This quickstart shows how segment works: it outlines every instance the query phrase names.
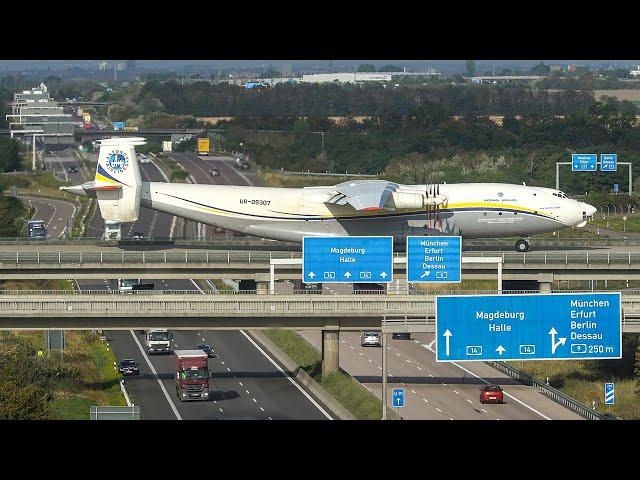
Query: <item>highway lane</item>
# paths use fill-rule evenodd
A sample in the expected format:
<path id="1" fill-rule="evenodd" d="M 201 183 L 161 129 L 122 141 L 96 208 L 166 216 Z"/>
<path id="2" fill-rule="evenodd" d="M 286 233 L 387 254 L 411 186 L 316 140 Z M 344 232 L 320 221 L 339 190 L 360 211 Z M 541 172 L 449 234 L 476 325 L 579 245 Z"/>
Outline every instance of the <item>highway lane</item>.
<path id="1" fill-rule="evenodd" d="M 32 206 L 35 210 L 32 219 L 44 221 L 47 229 L 48 236 L 52 238 L 57 238 L 65 234 L 68 219 L 73 217 L 76 211 L 76 206 L 69 202 L 61 200 L 42 197 L 33 197 L 20 195 L 19 197 L 25 205 Z"/>
<path id="2" fill-rule="evenodd" d="M 43 155 L 43 158 L 48 170 L 52 171 L 55 177 L 61 181 L 74 185 L 83 183 L 85 180 L 84 175 L 75 157 L 70 149 L 66 149 L 58 151 L 52 151 Z M 70 167 L 74 167 L 79 170 L 74 173 L 69 172 Z"/>
<path id="3" fill-rule="evenodd" d="M 298 419 L 322 419 L 326 418 L 318 408 L 289 381 L 250 341 L 243 332 L 191 331 L 174 331 L 174 348 L 192 348 L 203 341 L 213 345 L 219 357 L 209 361 L 213 376 L 211 389 L 212 399 L 208 402 L 180 402 L 176 400 L 173 379 L 172 355 L 158 355 L 148 356 L 142 353 L 131 332 L 110 331 L 106 333 L 117 359 L 136 358 L 142 367 L 140 377 L 129 377 L 126 382 L 129 391 L 141 409 L 142 414 L 145 419 Z M 149 235 L 168 236 L 173 216 L 141 208 L 140 218 L 132 231 L 146 229 Z M 155 280 L 155 289 L 196 290 L 194 284 L 187 280 L 170 281 Z M 116 280 L 80 281 L 82 289 L 117 289 Z M 148 181 L 162 181 L 161 175 L 152 164 L 142 164 L 141 170 Z M 133 331 L 140 345 L 144 344 L 143 336 Z"/>
<path id="4" fill-rule="evenodd" d="M 583 419 L 577 415 L 555 403 L 532 388 L 519 384 L 509 377 L 481 362 L 437 363 L 433 350 L 433 334 L 414 334 L 411 340 L 393 340 L 389 335 L 388 352 L 388 398 L 391 398 L 391 389 L 399 387 L 405 388 L 408 406 L 400 412 L 406 419 L 461 420 L 506 420 Z M 353 332 L 340 332 L 340 366 L 381 399 L 382 348 L 360 346 L 360 334 Z M 486 383 L 496 383 L 502 386 L 507 394 L 504 405 L 479 404 L 479 388 Z M 300 335 L 320 351 L 321 341 L 319 332 L 299 331 Z"/>

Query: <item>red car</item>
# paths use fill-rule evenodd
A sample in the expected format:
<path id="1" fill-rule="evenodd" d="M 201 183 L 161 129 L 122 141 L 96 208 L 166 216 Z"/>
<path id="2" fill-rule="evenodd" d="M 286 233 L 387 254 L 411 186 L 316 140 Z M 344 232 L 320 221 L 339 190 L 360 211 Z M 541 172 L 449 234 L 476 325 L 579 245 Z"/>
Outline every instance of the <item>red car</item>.
<path id="1" fill-rule="evenodd" d="M 504 394 L 500 386 L 496 385 L 486 385 L 480 389 L 480 395 L 479 400 L 481 404 L 490 402 L 495 403 L 504 403 Z"/>

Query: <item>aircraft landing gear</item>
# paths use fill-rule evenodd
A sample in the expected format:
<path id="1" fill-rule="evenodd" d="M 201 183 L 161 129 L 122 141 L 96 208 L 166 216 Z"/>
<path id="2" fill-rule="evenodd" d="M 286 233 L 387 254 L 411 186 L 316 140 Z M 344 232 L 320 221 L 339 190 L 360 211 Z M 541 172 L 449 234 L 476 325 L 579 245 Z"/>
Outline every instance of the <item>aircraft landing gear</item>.
<path id="1" fill-rule="evenodd" d="M 515 247 L 516 251 L 520 253 L 524 253 L 530 250 L 530 242 L 527 240 L 523 239 L 516 241 Z"/>

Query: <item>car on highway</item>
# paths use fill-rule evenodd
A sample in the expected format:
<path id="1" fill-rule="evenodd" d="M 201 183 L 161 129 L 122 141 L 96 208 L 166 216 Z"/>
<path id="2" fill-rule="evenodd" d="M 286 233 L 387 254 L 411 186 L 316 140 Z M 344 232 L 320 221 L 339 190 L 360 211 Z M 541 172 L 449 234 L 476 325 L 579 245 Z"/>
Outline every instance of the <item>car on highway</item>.
<path id="1" fill-rule="evenodd" d="M 219 171 L 217 167 L 213 167 L 210 172 L 212 176 L 218 176 L 220 175 Z"/>
<path id="2" fill-rule="evenodd" d="M 143 164 L 147 164 L 151 162 L 149 158 L 146 155 L 142 154 L 138 154 L 139 163 Z"/>
<path id="3" fill-rule="evenodd" d="M 392 339 L 409 340 L 411 340 L 411 334 L 408 332 L 395 332 L 397 333 L 392 333 Z"/>
<path id="4" fill-rule="evenodd" d="M 496 385 L 486 385 L 482 387 L 481 386 L 480 391 L 479 400 L 481 404 L 488 403 L 504 403 L 504 395 L 503 391 L 500 386 Z"/>
<path id="5" fill-rule="evenodd" d="M 139 367 L 137 362 L 133 359 L 124 359 L 119 362 L 118 371 L 124 375 L 139 375 Z"/>
<path id="6" fill-rule="evenodd" d="M 73 166 L 71 166 L 70 168 L 69 166 L 68 172 L 71 173 L 78 173 L 78 171 L 79 171 L 77 167 Z"/>
<path id="7" fill-rule="evenodd" d="M 141 232 L 137 231 L 133 233 L 133 238 L 136 239 L 141 239 L 145 237 L 145 236 L 144 232 Z"/>
<path id="8" fill-rule="evenodd" d="M 242 170 L 248 170 L 250 169 L 250 165 L 248 161 L 244 160 L 245 159 L 236 158 L 235 164 L 234 165 L 237 169 Z"/>
<path id="9" fill-rule="evenodd" d="M 381 336 L 379 332 L 363 332 L 361 335 L 361 346 L 365 347 L 366 346 L 372 346 L 381 347 Z"/>
<path id="10" fill-rule="evenodd" d="M 202 350 L 207 354 L 208 358 L 214 358 L 215 356 L 213 349 L 210 345 L 206 344 L 199 344 L 201 345 L 196 345 L 195 349 L 198 350 Z"/>

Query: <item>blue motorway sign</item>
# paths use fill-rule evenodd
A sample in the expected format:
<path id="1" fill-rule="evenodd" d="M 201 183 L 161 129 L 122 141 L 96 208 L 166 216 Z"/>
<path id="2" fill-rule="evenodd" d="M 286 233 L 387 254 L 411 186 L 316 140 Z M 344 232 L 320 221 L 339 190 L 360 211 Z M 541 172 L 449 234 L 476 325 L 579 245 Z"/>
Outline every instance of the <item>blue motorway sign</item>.
<path id="1" fill-rule="evenodd" d="M 617 154 L 601 154 L 600 169 L 602 171 L 613 171 L 613 172 L 617 171 Z"/>
<path id="2" fill-rule="evenodd" d="M 123 130 L 125 127 L 125 122 L 119 121 L 115 121 L 117 122 L 113 122 L 113 126 L 114 130 Z"/>
<path id="3" fill-rule="evenodd" d="M 393 237 L 389 236 L 379 237 L 357 236 L 347 237 L 304 237 L 302 250 L 303 260 L 303 283 L 348 283 L 352 282 L 363 283 L 388 283 L 393 281 Z"/>
<path id="4" fill-rule="evenodd" d="M 613 192 L 615 193 L 619 193 L 620 189 L 620 185 L 616 183 L 616 184 L 613 185 Z"/>
<path id="5" fill-rule="evenodd" d="M 392 392 L 392 403 L 393 407 L 400 408 L 405 407 L 405 390 L 402 388 L 395 388 Z"/>
<path id="6" fill-rule="evenodd" d="M 572 171 L 597 171 L 597 154 L 572 154 Z"/>
<path id="7" fill-rule="evenodd" d="M 436 361 L 460 361 L 566 359 L 582 360 L 587 359 L 621 358 L 622 352 L 621 305 L 620 293 L 596 293 L 453 296 L 436 296 Z"/>
<path id="8" fill-rule="evenodd" d="M 615 384 L 613 383 L 605 383 L 605 387 L 604 391 L 605 395 L 605 404 L 607 405 L 611 405 L 615 404 Z"/>
<path id="9" fill-rule="evenodd" d="M 440 282 L 457 283 L 461 282 L 461 256 L 462 240 L 460 236 L 407 236 L 407 282 L 427 282 L 431 283 Z"/>

